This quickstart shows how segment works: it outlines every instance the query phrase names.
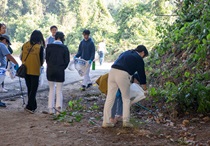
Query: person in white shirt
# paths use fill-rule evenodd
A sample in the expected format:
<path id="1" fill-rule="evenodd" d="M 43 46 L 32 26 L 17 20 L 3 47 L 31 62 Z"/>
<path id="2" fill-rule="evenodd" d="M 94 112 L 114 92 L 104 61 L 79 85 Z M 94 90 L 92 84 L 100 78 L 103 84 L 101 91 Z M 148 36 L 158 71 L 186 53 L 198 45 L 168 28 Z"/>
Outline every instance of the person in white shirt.
<path id="1" fill-rule="evenodd" d="M 52 44 L 55 40 L 55 35 L 58 30 L 57 26 L 54 25 L 50 27 L 50 32 L 51 30 L 52 35 L 47 38 L 45 44 L 46 47 L 47 45 L 48 44 Z"/>
<path id="2" fill-rule="evenodd" d="M 100 65 L 102 65 L 104 61 L 105 53 L 107 53 L 105 40 L 101 40 L 103 41 L 99 43 L 98 48 L 98 52 Z"/>

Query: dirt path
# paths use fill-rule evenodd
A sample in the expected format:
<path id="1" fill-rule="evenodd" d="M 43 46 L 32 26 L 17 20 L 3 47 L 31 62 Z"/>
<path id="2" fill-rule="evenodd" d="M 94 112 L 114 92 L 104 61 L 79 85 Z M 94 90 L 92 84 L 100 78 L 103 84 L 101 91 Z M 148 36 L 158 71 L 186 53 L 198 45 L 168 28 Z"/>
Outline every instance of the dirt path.
<path id="1" fill-rule="evenodd" d="M 42 92 L 37 94 L 38 108 L 36 114 L 29 114 L 24 111 L 22 105 L 22 100 L 20 99 L 5 101 L 9 107 L 0 109 L 0 145 L 3 146 L 81 146 L 85 145 L 98 146 L 106 146 L 108 145 L 113 146 L 117 145 L 121 146 L 126 145 L 126 146 L 133 145 L 131 146 L 144 145 L 180 145 L 188 143 L 189 144 L 200 144 L 207 145 L 209 139 L 210 141 L 210 122 L 204 123 L 201 118 L 194 122 L 190 122 L 190 126 L 184 127 L 181 125 L 182 119 L 178 119 L 174 125 L 160 124 L 157 123 L 152 119 L 150 114 L 143 110 L 136 112 L 135 108 L 132 109 L 132 121 L 135 125 L 135 128 L 131 129 L 127 129 L 121 128 L 121 123 L 117 124 L 116 128 L 106 129 L 101 128 L 103 106 L 104 102 L 104 97 L 100 95 L 97 87 L 93 87 L 87 91 L 83 92 L 79 91 L 79 83 L 75 83 L 77 84 L 65 86 L 64 91 L 64 104 L 66 108 L 69 100 L 73 100 L 82 99 L 81 104 L 84 108 L 84 110 L 80 112 L 84 115 L 80 122 L 75 122 L 72 124 L 65 122 L 61 122 L 54 120 L 54 116 L 41 113 L 47 110 L 47 96 L 48 92 Z M 90 108 L 94 105 L 98 105 L 96 109 Z"/>

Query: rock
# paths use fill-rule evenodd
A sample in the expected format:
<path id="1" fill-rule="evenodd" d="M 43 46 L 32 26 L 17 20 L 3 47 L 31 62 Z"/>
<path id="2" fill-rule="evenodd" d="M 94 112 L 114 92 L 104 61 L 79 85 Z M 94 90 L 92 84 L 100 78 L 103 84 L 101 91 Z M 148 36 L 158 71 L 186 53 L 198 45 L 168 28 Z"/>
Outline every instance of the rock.
<path id="1" fill-rule="evenodd" d="M 190 123 L 190 121 L 188 120 L 183 120 L 182 124 L 185 126 L 188 126 Z"/>
<path id="2" fill-rule="evenodd" d="M 192 122 L 196 122 L 200 120 L 199 118 L 192 118 L 191 120 Z"/>
<path id="3" fill-rule="evenodd" d="M 203 121 L 206 122 L 210 121 L 210 118 L 207 116 L 203 118 Z"/>

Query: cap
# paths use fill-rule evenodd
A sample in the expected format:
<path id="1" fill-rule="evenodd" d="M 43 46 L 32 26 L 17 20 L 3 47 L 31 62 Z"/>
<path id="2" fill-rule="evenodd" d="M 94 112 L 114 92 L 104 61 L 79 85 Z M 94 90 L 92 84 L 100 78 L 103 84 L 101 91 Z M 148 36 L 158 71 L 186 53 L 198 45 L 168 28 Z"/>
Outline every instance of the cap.
<path id="1" fill-rule="evenodd" d="M 1 38 L 3 38 L 7 40 L 9 45 L 11 45 L 10 38 L 8 35 L 2 34 L 0 37 Z"/>

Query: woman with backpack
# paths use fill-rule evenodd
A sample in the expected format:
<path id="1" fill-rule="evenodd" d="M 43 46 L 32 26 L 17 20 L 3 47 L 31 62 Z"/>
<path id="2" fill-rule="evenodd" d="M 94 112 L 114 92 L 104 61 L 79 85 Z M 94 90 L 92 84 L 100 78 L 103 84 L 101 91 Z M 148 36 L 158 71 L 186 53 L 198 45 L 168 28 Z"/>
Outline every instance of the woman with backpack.
<path id="1" fill-rule="evenodd" d="M 42 34 L 41 31 L 37 30 L 36 30 L 32 32 L 32 33 L 29 41 L 24 44 L 22 48 L 21 59 L 22 63 L 26 65 L 27 71 L 25 79 L 28 92 L 28 102 L 25 108 L 26 111 L 33 114 L 37 108 L 36 95 L 38 88 L 39 83 L 40 69 L 44 62 L 44 52 L 45 42 Z"/>

